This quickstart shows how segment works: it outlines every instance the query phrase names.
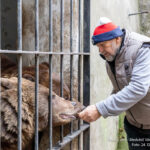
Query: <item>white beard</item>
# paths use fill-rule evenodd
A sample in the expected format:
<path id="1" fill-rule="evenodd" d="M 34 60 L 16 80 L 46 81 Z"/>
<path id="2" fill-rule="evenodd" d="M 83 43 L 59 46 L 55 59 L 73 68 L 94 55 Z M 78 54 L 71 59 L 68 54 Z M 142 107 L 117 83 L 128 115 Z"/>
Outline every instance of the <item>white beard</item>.
<path id="1" fill-rule="evenodd" d="M 115 58 L 117 54 L 119 51 L 119 49 L 117 49 L 114 55 L 110 55 L 110 56 L 104 58 L 108 61 L 111 62 L 115 59 Z"/>
<path id="2" fill-rule="evenodd" d="M 109 56 L 104 58 L 107 60 L 107 61 L 112 62 L 115 58 L 116 57 L 111 55 Z"/>

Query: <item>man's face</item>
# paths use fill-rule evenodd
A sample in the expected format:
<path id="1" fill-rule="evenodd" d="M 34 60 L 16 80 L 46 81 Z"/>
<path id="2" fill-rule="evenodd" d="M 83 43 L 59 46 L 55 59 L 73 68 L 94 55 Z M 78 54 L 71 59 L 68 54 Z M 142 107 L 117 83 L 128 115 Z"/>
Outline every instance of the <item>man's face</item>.
<path id="1" fill-rule="evenodd" d="M 116 55 L 118 48 L 119 50 L 120 44 L 120 40 L 116 38 L 117 39 L 113 39 L 108 41 L 101 42 L 97 44 L 96 44 L 99 49 L 99 52 L 105 57 L 107 61 L 113 61 Z"/>

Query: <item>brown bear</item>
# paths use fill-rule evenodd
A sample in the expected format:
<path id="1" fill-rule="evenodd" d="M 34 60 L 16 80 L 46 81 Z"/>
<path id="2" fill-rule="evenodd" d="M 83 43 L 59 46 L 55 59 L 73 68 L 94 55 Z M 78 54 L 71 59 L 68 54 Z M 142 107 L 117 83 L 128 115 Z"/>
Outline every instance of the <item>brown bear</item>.
<path id="1" fill-rule="evenodd" d="M 17 88 L 17 84 L 18 80 L 15 76 L 11 78 L 1 78 L 1 116 L 2 114 L 1 121 L 1 126 L 2 130 L 1 135 L 1 140 L 2 150 L 17 150 L 17 133 L 18 135 L 17 126 L 17 119 L 18 105 Z M 26 79 L 22 79 L 22 149 L 25 150 L 32 140 L 34 135 L 35 129 L 35 94 L 34 89 L 35 91 L 35 86 L 34 82 L 32 82 Z M 81 103 L 77 102 L 72 102 L 60 97 L 53 92 L 52 95 L 52 117 L 53 127 L 60 125 L 66 124 L 70 122 L 76 118 L 77 113 L 81 111 L 84 107 Z M 48 107 L 49 101 L 49 89 L 41 85 L 39 85 L 39 102 L 38 100 L 39 106 L 38 112 L 39 114 L 39 126 L 38 131 L 42 131 L 47 127 L 48 123 L 48 117 L 49 111 Z"/>

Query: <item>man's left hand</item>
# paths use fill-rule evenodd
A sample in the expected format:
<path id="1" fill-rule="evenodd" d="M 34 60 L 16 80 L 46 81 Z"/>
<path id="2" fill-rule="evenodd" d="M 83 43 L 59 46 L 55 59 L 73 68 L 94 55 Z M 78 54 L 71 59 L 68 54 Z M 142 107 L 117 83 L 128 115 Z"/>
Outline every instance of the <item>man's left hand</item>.
<path id="1" fill-rule="evenodd" d="M 81 112 L 79 113 L 78 114 L 79 118 L 85 121 L 90 123 L 91 122 L 96 121 L 101 115 L 97 109 L 95 105 L 91 105 L 89 106 Z"/>

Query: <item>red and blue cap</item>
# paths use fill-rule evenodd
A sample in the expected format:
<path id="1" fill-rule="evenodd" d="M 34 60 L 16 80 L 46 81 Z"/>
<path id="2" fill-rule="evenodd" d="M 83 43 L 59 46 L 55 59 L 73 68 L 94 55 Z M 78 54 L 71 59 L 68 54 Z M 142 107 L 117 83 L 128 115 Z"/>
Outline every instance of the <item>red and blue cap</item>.
<path id="1" fill-rule="evenodd" d="M 113 24 L 111 20 L 105 17 L 102 17 L 102 19 L 101 17 L 97 26 L 94 31 L 92 38 L 92 42 L 94 46 L 95 45 L 100 42 L 111 40 L 118 37 L 122 36 L 123 34 L 122 30 L 117 26 L 114 24 Z"/>

